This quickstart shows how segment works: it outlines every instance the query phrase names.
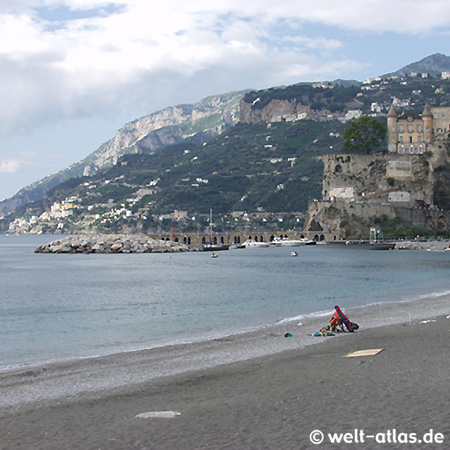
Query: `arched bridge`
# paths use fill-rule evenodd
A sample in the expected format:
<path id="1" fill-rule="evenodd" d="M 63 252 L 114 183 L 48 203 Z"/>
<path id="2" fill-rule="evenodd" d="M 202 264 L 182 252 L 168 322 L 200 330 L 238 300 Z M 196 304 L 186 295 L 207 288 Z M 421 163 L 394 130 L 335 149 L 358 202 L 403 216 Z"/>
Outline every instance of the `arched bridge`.
<path id="1" fill-rule="evenodd" d="M 271 242 L 276 237 L 285 237 L 291 239 L 299 239 L 304 238 L 311 239 L 317 242 L 324 241 L 335 241 L 341 239 L 340 233 L 332 233 L 321 231 L 316 232 L 310 231 L 291 231 L 269 232 L 250 232 L 244 232 L 218 233 L 187 233 L 179 232 L 173 233 L 167 232 L 156 235 L 152 235 L 152 238 L 183 243 L 194 247 L 201 248 L 203 244 L 208 243 L 228 245 L 244 243 L 247 239 L 253 239 L 258 242 Z"/>

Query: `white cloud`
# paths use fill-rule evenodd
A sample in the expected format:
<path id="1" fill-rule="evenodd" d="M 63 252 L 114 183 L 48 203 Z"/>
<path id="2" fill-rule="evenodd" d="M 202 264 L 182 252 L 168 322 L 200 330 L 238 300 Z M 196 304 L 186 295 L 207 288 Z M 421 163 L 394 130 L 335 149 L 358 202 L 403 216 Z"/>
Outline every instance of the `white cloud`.
<path id="1" fill-rule="evenodd" d="M 0 173 L 13 173 L 17 172 L 21 169 L 22 165 L 22 162 L 18 160 L 8 160 L 0 162 Z"/>
<path id="2" fill-rule="evenodd" d="M 3 136 L 30 132 L 40 125 L 67 118 L 104 116 L 119 111 L 136 109 L 136 104 L 156 105 L 155 98 L 168 99 L 167 94 L 193 90 L 195 79 L 204 80 L 209 75 L 208 87 L 228 90 L 226 79 L 241 81 L 233 89 L 280 83 L 285 84 L 337 75 L 350 68 L 360 68 L 366 65 L 345 55 L 345 41 L 318 33 L 312 37 L 304 31 L 305 24 L 320 24 L 344 30 L 414 33 L 436 29 L 450 24 L 450 3 L 446 1 L 388 0 L 344 0 L 340 2 L 325 0 L 315 2 L 284 0 L 215 0 L 167 0 L 157 3 L 146 0 L 5 0 L 0 7 L 0 96 L 8 108 L 0 109 L 0 132 Z M 198 98 L 202 96 L 206 86 L 202 84 Z"/>
<path id="3" fill-rule="evenodd" d="M 309 49 L 313 49 L 323 51 L 330 51 L 337 50 L 344 47 L 344 43 L 336 39 L 329 39 L 322 37 L 317 38 L 313 38 L 306 36 L 287 36 L 283 37 L 283 41 L 295 43 L 303 46 Z"/>
<path id="4" fill-rule="evenodd" d="M 177 103 L 194 102 L 208 95 L 245 88 L 259 89 L 298 82 L 350 77 L 361 79 L 395 70 L 404 65 L 436 52 L 445 52 L 450 22 L 450 2 L 442 0 L 340 0 L 320 0 L 313 2 L 302 0 L 166 0 L 159 2 L 144 0 L 1 0 L 0 5 L 0 157 L 0 178 L 1 188 L 9 193 L 13 190 L 11 179 L 27 172 L 27 178 L 16 182 L 16 188 L 83 158 L 109 137 L 128 120 Z M 401 40 L 401 49 L 386 43 L 385 36 Z M 384 70 L 359 76 L 371 64 L 371 70 Z M 56 167 L 54 154 L 61 155 L 60 165 Z M 29 148 L 37 153 L 32 157 L 23 153 Z M 106 124 L 114 127 L 110 136 Z M 107 129 L 99 132 L 101 122 Z"/>

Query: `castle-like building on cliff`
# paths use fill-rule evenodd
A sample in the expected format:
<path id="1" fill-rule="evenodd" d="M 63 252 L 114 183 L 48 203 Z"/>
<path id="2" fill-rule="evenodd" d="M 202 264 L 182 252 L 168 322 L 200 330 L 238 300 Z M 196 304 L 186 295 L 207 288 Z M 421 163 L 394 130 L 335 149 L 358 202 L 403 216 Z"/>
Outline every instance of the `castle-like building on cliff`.
<path id="1" fill-rule="evenodd" d="M 324 164 L 322 199 L 310 201 L 308 211 L 305 218 L 305 231 L 327 231 L 335 234 L 337 239 L 347 236 L 365 236 L 378 218 L 383 217 L 399 220 L 405 223 L 421 228 L 444 230 L 450 230 L 450 211 L 444 211 L 435 206 L 434 201 L 435 181 L 434 172 L 436 168 L 447 166 L 450 162 L 450 155 L 442 141 L 450 138 L 450 107 L 430 107 L 426 105 L 422 113 L 405 112 L 398 114 L 394 107 L 390 108 L 387 119 L 388 134 L 387 139 L 387 152 L 381 152 L 368 155 L 358 154 L 328 154 L 321 157 Z"/>
<path id="2" fill-rule="evenodd" d="M 450 132 L 450 107 L 430 107 L 426 105 L 421 115 L 411 112 L 406 112 L 399 115 L 392 104 L 387 117 L 388 137 L 388 150 L 390 153 L 407 154 L 423 154 L 434 141 L 442 137 L 447 137 L 448 132 Z"/>

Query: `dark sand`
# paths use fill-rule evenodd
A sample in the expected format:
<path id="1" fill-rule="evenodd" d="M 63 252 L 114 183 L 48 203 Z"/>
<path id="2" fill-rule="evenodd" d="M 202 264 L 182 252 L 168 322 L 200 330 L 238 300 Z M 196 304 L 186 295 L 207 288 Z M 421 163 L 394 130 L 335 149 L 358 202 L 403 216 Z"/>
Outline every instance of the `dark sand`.
<path id="1" fill-rule="evenodd" d="M 450 353 L 449 349 L 450 303 L 448 296 L 442 298 L 361 310 L 347 314 L 362 327 L 357 333 L 325 338 L 306 337 L 326 322 L 328 318 L 298 326 L 293 323 L 201 344 L 174 347 L 163 351 L 140 352 L 34 369 L 1 375 L 0 449 L 93 449 L 293 449 L 316 448 L 450 448 Z M 351 433 L 346 439 L 351 443 L 331 444 L 327 435 L 321 445 L 311 445 L 310 434 L 315 429 L 326 433 Z M 406 444 L 406 433 L 416 433 L 416 440 L 431 430 L 443 435 L 444 443 Z M 181 414 L 172 418 L 135 418 L 138 414 L 152 411 L 175 411 Z M 350 351 L 384 348 L 379 355 L 355 358 L 341 358 Z M 286 330 L 293 334 L 292 338 L 283 338 Z M 426 317 L 435 321 L 420 323 Z M 357 438 L 365 442 L 355 443 L 355 429 Z"/>

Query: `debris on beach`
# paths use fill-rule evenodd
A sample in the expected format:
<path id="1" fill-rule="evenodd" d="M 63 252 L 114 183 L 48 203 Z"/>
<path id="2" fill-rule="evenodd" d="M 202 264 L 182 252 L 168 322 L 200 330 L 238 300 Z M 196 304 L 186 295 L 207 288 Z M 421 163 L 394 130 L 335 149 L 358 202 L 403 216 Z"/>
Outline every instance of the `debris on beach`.
<path id="1" fill-rule="evenodd" d="M 173 411 L 150 411 L 152 412 L 147 412 L 141 413 L 136 415 L 135 418 L 149 419 L 154 418 L 172 418 L 181 415 L 181 412 Z"/>
<path id="2" fill-rule="evenodd" d="M 311 336 L 318 337 L 324 337 L 335 336 L 335 334 L 330 332 L 316 332 Z"/>
<path id="3" fill-rule="evenodd" d="M 374 356 L 378 354 L 385 349 L 382 348 L 380 349 L 372 349 L 362 350 L 351 352 L 343 356 L 343 358 L 349 358 L 367 356 Z"/>

